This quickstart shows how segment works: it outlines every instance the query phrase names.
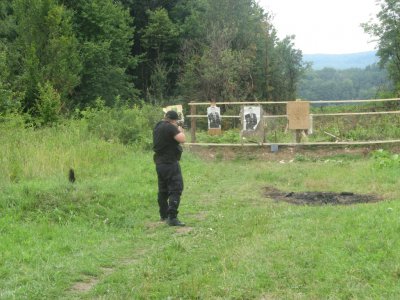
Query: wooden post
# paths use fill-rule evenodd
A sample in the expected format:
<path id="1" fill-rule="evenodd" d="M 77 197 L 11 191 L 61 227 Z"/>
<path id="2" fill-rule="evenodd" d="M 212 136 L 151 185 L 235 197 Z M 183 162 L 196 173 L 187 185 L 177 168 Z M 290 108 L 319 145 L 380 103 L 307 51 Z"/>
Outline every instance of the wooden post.
<path id="1" fill-rule="evenodd" d="M 301 143 L 302 135 L 302 130 L 296 129 L 295 132 L 295 137 L 296 143 Z"/>
<path id="2" fill-rule="evenodd" d="M 196 117 L 192 117 L 191 120 L 191 143 L 196 143 Z M 191 115 L 196 115 L 196 107 L 195 105 L 191 105 Z"/>

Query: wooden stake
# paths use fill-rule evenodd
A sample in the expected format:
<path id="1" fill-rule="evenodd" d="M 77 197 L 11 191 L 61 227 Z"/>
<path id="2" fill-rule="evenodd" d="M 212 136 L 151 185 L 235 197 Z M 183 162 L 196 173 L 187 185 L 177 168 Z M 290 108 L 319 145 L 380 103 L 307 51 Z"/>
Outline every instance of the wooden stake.
<path id="1" fill-rule="evenodd" d="M 196 117 L 192 117 L 191 120 L 191 143 L 196 143 Z M 196 115 L 196 107 L 195 105 L 191 105 L 191 115 Z"/>

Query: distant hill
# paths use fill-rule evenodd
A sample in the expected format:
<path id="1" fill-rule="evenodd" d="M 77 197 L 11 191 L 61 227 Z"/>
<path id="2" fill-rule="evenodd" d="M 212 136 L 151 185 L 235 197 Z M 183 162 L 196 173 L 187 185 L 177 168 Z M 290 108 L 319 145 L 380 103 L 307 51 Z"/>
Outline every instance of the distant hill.
<path id="1" fill-rule="evenodd" d="M 376 51 L 369 51 L 365 52 L 346 54 L 303 54 L 303 60 L 307 62 L 311 62 L 313 70 L 320 70 L 326 67 L 338 69 L 360 68 L 362 69 L 368 66 L 378 62 L 378 58 L 376 55 Z"/>

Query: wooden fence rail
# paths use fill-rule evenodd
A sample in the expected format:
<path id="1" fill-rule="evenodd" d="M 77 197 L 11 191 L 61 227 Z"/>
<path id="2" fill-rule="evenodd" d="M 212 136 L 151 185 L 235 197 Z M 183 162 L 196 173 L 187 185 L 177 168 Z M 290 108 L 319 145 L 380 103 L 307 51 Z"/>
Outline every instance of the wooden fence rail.
<path id="1" fill-rule="evenodd" d="M 191 118 L 191 143 L 186 143 L 189 145 L 220 146 L 257 146 L 262 144 L 232 144 L 196 143 L 196 118 L 207 118 L 207 115 L 197 114 L 196 106 L 210 106 L 211 104 L 222 105 L 270 105 L 283 104 L 287 105 L 288 101 L 279 101 L 275 102 L 271 101 L 261 101 L 259 102 L 219 102 L 215 103 L 205 102 L 190 102 L 189 105 L 191 109 L 190 114 L 185 117 Z M 400 98 L 388 98 L 384 99 L 376 99 L 354 100 L 335 100 L 325 101 L 321 100 L 315 101 L 308 101 L 311 105 L 316 104 L 322 104 L 365 103 L 381 102 L 396 101 L 400 101 Z M 400 114 L 400 110 L 393 111 L 364 112 L 344 113 L 326 113 L 310 114 L 311 118 L 317 117 L 336 116 L 345 116 L 368 115 Z M 394 143 L 399 143 L 400 140 L 388 140 L 386 141 L 366 141 L 344 142 L 325 142 L 305 143 L 301 143 L 301 145 L 356 145 Z M 288 118 L 288 115 L 264 115 L 264 119 L 283 118 Z M 264 143 L 261 145 L 268 146 L 274 144 L 290 146 L 299 145 L 299 143 Z M 223 118 L 240 119 L 240 116 L 230 115 L 222 115 L 219 117 Z"/>

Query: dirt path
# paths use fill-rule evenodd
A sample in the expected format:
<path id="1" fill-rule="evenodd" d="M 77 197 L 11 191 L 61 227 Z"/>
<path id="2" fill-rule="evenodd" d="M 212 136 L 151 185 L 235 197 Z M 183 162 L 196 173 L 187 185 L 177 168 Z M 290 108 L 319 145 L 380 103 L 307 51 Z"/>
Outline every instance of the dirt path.
<path id="1" fill-rule="evenodd" d="M 302 156 L 309 159 L 322 159 L 340 155 L 351 155 L 363 157 L 368 157 L 372 151 L 383 148 L 396 153 L 400 152 L 400 145 L 381 145 L 359 146 L 352 146 L 350 147 L 341 145 L 335 146 L 300 146 L 294 147 L 284 146 L 280 146 L 277 152 L 272 152 L 270 147 L 265 146 L 255 147 L 248 147 L 202 146 L 195 146 L 191 145 L 186 147 L 186 150 L 191 152 L 206 160 L 220 160 L 249 159 L 257 159 L 271 161 L 290 161 Z"/>

